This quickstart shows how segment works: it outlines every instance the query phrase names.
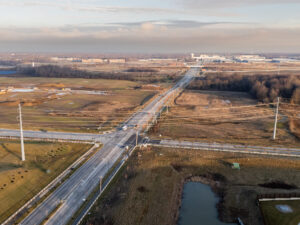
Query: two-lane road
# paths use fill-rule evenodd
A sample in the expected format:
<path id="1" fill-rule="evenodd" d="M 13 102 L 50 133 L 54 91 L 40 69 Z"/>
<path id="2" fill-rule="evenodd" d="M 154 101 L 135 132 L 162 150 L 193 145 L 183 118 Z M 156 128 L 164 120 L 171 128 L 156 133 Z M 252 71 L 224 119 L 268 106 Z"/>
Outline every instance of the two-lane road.
<path id="1" fill-rule="evenodd" d="M 36 131 L 26 130 L 22 133 L 24 133 L 24 138 L 41 139 L 53 139 L 58 140 L 79 141 L 100 142 L 106 142 L 107 139 L 110 134 L 105 134 L 101 135 L 97 134 L 81 133 L 77 133 L 57 132 L 52 132 L 48 131 L 46 132 L 40 131 Z M 18 130 L 4 129 L 0 129 L 0 136 L 3 137 L 20 137 L 20 131 Z"/>

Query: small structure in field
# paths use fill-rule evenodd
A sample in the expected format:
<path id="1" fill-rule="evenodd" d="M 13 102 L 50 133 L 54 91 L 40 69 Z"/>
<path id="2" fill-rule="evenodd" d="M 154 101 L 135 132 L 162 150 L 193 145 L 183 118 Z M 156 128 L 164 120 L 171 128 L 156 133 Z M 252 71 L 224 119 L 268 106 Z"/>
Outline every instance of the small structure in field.
<path id="1" fill-rule="evenodd" d="M 240 170 L 240 164 L 238 163 L 232 163 L 232 167 L 233 169 L 237 169 Z"/>
<path id="2" fill-rule="evenodd" d="M 284 213 L 293 213 L 293 209 L 288 205 L 276 205 L 276 208 L 279 212 Z"/>

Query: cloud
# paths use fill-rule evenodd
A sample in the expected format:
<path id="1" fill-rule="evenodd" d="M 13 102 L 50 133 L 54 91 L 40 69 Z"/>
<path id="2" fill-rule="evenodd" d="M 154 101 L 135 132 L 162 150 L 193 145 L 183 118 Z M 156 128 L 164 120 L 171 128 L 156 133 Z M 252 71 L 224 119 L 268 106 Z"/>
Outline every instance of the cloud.
<path id="1" fill-rule="evenodd" d="M 281 4 L 300 3 L 299 0 L 176 0 L 178 4 L 186 8 L 191 9 L 205 9 L 210 8 L 208 9 L 215 8 L 228 8 L 244 6 L 255 5 L 264 5 Z"/>
<path id="2" fill-rule="evenodd" d="M 180 28 L 184 29 L 193 28 L 201 28 L 201 27 L 233 25 L 245 24 L 246 23 L 223 22 L 203 22 L 188 20 L 158 20 L 156 21 L 149 21 L 131 22 L 109 23 L 96 23 L 92 24 L 88 23 L 77 25 L 67 25 L 59 27 L 51 28 L 44 28 L 44 30 L 49 30 L 49 33 L 76 33 L 81 34 L 92 35 L 96 33 L 113 33 L 136 32 L 142 31 L 145 32 L 155 32 L 161 30 L 175 30 Z M 5 27 L 7 28 L 1 27 L 2 32 L 6 29 L 7 33 L 13 32 L 16 34 L 22 35 L 27 34 L 27 35 L 32 34 L 32 35 L 37 34 L 41 32 L 42 28 L 35 28 Z"/>
<path id="3" fill-rule="evenodd" d="M 254 24 L 245 25 L 230 23 L 212 23 L 208 24 L 195 21 L 143 21 L 145 22 L 96 25 L 71 26 L 56 28 L 0 28 L 0 51 L 28 51 L 51 52 L 136 52 L 144 53 L 193 52 L 222 52 L 226 53 L 235 52 L 299 52 L 300 48 L 299 44 L 300 26 L 292 29 L 264 27 Z"/>
<path id="4" fill-rule="evenodd" d="M 145 22 L 147 23 L 142 23 L 141 25 L 141 29 L 146 32 L 151 31 L 153 31 L 155 29 L 155 25 L 154 24 L 150 22 Z"/>
<path id="5" fill-rule="evenodd" d="M 136 7 L 114 6 L 101 6 L 93 4 L 79 4 L 61 1 L 62 2 L 50 1 L 30 1 L 26 0 L 22 1 L 8 0 L 0 0 L 0 6 L 23 7 L 49 7 L 58 8 L 64 10 L 68 10 L 84 12 L 108 13 L 163 13 L 168 14 L 179 13 L 183 13 L 183 11 L 179 10 L 165 8 L 161 8 L 157 7 L 158 8 L 150 7 Z"/>
<path id="6" fill-rule="evenodd" d="M 246 23 L 227 22 L 223 21 L 213 22 L 202 22 L 191 20 L 149 20 L 151 21 L 130 22 L 113 23 L 101 24 L 96 25 L 86 24 L 86 25 L 81 27 L 81 28 L 94 27 L 95 29 L 99 28 L 112 30 L 113 29 L 123 28 L 127 29 L 140 28 L 140 27 L 144 30 L 153 30 L 157 28 L 161 28 L 162 27 L 171 29 L 182 28 L 197 28 L 207 26 L 209 26 L 227 24 L 244 24 Z"/>

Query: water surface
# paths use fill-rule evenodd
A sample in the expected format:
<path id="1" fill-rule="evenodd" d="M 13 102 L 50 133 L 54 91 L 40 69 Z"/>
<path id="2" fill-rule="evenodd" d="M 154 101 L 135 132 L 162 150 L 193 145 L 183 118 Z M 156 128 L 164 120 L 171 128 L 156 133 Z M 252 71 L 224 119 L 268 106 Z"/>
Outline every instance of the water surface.
<path id="1" fill-rule="evenodd" d="M 0 75 L 9 75 L 16 74 L 16 71 L 10 70 L 0 70 Z"/>
<path id="2" fill-rule="evenodd" d="M 210 186 L 197 182 L 189 182 L 184 185 L 182 204 L 180 211 L 180 216 L 179 220 L 178 225 L 235 225 L 237 224 L 222 223 L 218 218 L 218 214 L 216 206 L 219 201 L 219 199 L 211 190 Z"/>

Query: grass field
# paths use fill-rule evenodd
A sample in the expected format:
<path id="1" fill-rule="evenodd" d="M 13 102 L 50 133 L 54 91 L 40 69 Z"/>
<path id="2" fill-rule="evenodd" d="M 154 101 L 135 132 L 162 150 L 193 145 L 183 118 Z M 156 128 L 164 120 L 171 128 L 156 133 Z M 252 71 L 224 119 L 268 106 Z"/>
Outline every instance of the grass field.
<path id="1" fill-rule="evenodd" d="M 259 185 L 276 180 L 289 184 L 293 184 L 298 187 L 295 191 L 299 191 L 300 183 L 300 165 L 299 160 L 276 158 L 271 158 L 251 155 L 212 152 L 195 150 L 179 150 L 163 148 L 150 148 L 136 151 L 111 188 L 106 192 L 105 196 L 98 201 L 92 210 L 91 214 L 83 224 L 89 224 L 130 225 L 134 224 L 145 225 L 161 224 L 166 225 L 172 225 L 176 224 L 177 213 L 180 203 L 183 184 L 186 178 L 194 177 L 196 181 L 200 181 L 210 185 L 213 189 L 221 198 L 221 202 L 218 206 L 219 212 L 219 217 L 226 222 L 231 222 L 235 221 L 237 217 L 241 217 L 245 225 L 263 225 L 263 221 L 262 216 L 256 202 L 257 194 L 278 193 L 288 193 L 288 190 L 280 189 L 264 188 Z M 241 170 L 234 170 L 230 167 L 234 161 L 240 163 Z"/>
<path id="2" fill-rule="evenodd" d="M 36 92 L 18 93 L 10 92 L 0 95 L 0 128 L 18 128 L 18 123 L 16 119 L 18 114 L 17 107 L 19 100 L 24 101 L 23 108 L 24 129 L 38 130 L 41 129 L 59 131 L 94 132 L 105 131 L 120 124 L 134 112 L 144 105 L 158 92 L 157 90 L 135 89 L 139 84 L 135 82 L 114 80 L 88 79 L 69 79 L 47 78 L 0 78 L 1 86 L 6 87 L 12 86 L 20 88 L 29 87 L 36 87 L 40 89 Z M 60 92 L 64 88 L 71 88 L 72 90 L 89 91 L 105 91 L 107 95 L 67 92 Z M 60 90 L 59 93 L 52 90 Z"/>
<path id="3" fill-rule="evenodd" d="M 266 225 L 298 225 L 300 222 L 300 201 L 294 200 L 290 200 L 292 201 L 270 201 L 262 202 L 260 203 L 261 207 L 266 223 Z M 294 212 L 288 213 L 283 213 L 277 210 L 276 205 L 286 205 L 290 206 L 293 211 Z"/>
<path id="4" fill-rule="evenodd" d="M 42 189 L 77 159 L 87 151 L 92 146 L 85 144 L 59 143 L 37 142 L 25 142 L 26 161 L 22 162 L 20 158 L 20 146 L 19 141 L 9 140 L 5 140 L 1 139 L 0 144 L 0 222 L 13 213 Z"/>
<path id="5" fill-rule="evenodd" d="M 287 118 L 281 115 L 278 123 L 277 136 L 276 141 L 272 140 L 274 121 L 274 108 L 270 108 L 269 105 L 257 107 L 258 102 L 246 93 L 236 92 L 212 91 L 184 91 L 169 108 L 169 113 L 164 113 L 161 120 L 153 129 L 151 135 L 156 138 L 160 135 L 165 138 L 193 140 L 207 142 L 233 143 L 255 145 L 271 145 L 294 146 L 300 146 L 300 142 L 289 130 L 289 124 Z"/>

